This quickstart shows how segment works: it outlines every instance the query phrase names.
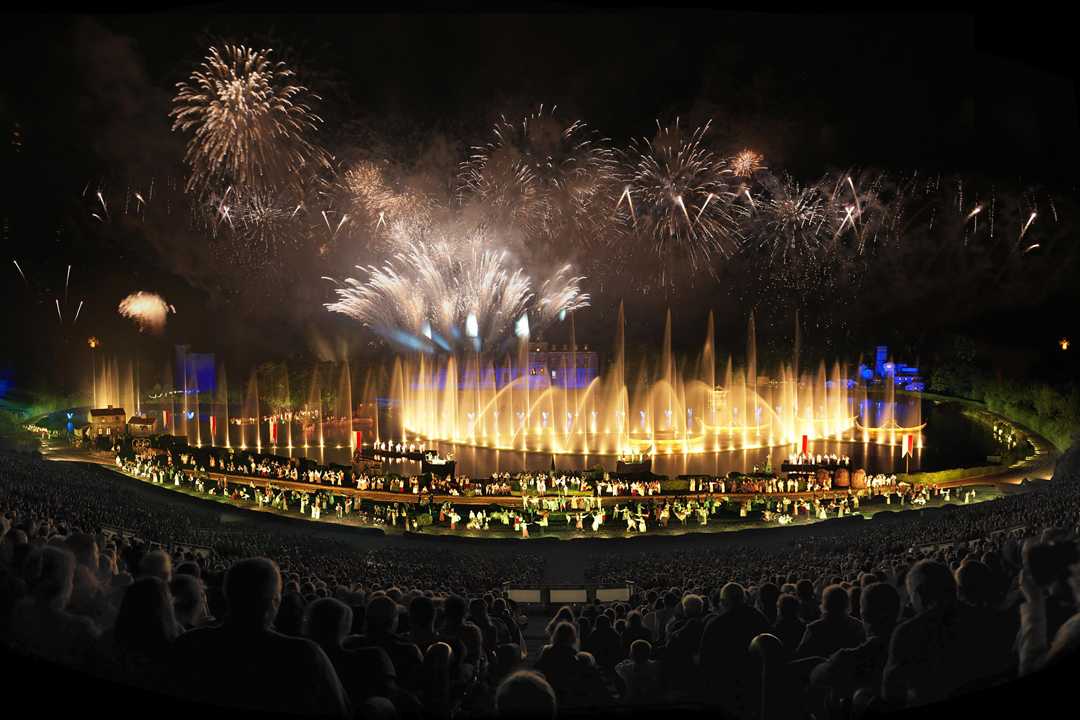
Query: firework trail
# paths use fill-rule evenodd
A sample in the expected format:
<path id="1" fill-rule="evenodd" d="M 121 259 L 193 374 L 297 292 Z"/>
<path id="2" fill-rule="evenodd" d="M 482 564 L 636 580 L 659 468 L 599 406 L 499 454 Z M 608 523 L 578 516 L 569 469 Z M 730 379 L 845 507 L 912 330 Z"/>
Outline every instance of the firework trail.
<path id="1" fill-rule="evenodd" d="M 175 313 L 175 308 L 167 303 L 160 295 L 139 291 L 126 296 L 119 304 L 118 311 L 120 315 L 135 322 L 140 332 L 149 331 L 153 333 L 160 333 L 164 328 L 167 321 L 167 317 L 170 312 Z"/>
<path id="2" fill-rule="evenodd" d="M 17 260 L 13 259 L 13 262 L 24 282 L 29 288 L 29 283 L 27 278 Z"/>
<path id="3" fill-rule="evenodd" d="M 309 139 L 322 122 L 307 103 L 317 97 L 309 94 L 307 88 L 293 83 L 294 73 L 282 63 L 270 61 L 271 50 L 257 50 L 227 44 L 221 52 L 214 46 L 202 66 L 185 82 L 178 83 L 172 112 L 173 131 L 192 132 L 185 157 L 190 169 L 187 191 L 203 196 L 220 187 L 234 186 L 243 192 L 268 190 L 280 185 L 295 186 L 306 175 L 329 167 L 328 155 Z"/>
<path id="4" fill-rule="evenodd" d="M 76 311 L 73 321 L 73 327 L 77 322 L 78 318 L 84 303 L 84 301 L 80 300 L 79 304 Z"/>

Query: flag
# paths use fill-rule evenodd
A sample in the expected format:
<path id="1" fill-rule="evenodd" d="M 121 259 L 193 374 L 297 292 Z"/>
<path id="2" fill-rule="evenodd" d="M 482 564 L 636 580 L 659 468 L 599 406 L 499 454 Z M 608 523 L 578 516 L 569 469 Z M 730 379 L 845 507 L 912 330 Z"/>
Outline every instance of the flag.
<path id="1" fill-rule="evenodd" d="M 808 449 L 808 435 L 803 434 L 802 437 L 802 454 L 806 456 Z"/>
<path id="2" fill-rule="evenodd" d="M 914 438 L 912 434 L 907 434 L 905 438 L 904 456 L 912 455 L 913 448 Z"/>
<path id="3" fill-rule="evenodd" d="M 216 439 L 216 416 L 211 415 L 209 418 L 210 431 L 211 437 L 211 443 Z"/>

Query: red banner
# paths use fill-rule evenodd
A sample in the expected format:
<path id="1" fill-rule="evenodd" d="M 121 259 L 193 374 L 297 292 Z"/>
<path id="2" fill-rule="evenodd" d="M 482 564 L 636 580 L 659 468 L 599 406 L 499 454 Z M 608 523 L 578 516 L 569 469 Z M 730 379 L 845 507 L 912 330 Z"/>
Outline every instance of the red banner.
<path id="1" fill-rule="evenodd" d="M 354 448 L 358 448 L 362 446 L 363 431 L 358 429 L 355 433 L 355 441 Z"/>
<path id="2" fill-rule="evenodd" d="M 804 455 L 808 454 L 808 435 L 803 434 L 802 437 L 802 454 Z"/>
<path id="3" fill-rule="evenodd" d="M 211 435 L 211 442 L 213 443 L 216 439 L 216 416 L 211 415 L 209 418 L 210 431 Z"/>
<path id="4" fill-rule="evenodd" d="M 911 455 L 913 451 L 914 437 L 912 434 L 906 434 L 906 454 Z"/>
<path id="5" fill-rule="evenodd" d="M 270 423 L 270 436 L 272 445 L 277 445 L 277 426 L 276 422 L 272 421 Z"/>

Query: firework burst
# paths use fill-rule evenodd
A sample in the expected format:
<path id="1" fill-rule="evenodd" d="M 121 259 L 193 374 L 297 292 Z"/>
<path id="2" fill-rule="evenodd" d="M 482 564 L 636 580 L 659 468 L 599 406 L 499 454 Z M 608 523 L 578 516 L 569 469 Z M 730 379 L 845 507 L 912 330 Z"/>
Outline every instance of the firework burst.
<path id="1" fill-rule="evenodd" d="M 503 117 L 493 128 L 493 140 L 484 145 L 474 147 L 470 156 L 461 166 L 459 180 L 462 198 L 478 200 L 493 211 L 494 219 L 509 222 L 530 234 L 591 239 L 597 235 L 597 225 L 604 220 L 601 209 L 608 201 L 608 187 L 615 177 L 616 158 L 607 141 L 581 121 L 565 121 L 559 118 L 555 106 L 546 111 L 542 106 L 516 123 Z"/>
<path id="2" fill-rule="evenodd" d="M 142 291 L 138 291 L 127 296 L 119 303 L 118 310 L 120 315 L 135 322 L 140 332 L 149 331 L 153 333 L 160 333 L 166 325 L 168 314 L 171 312 L 175 313 L 175 308 L 169 304 L 159 295 Z"/>
<path id="3" fill-rule="evenodd" d="M 436 205 L 432 199 L 425 194 L 408 189 L 395 189 L 391 184 L 384 169 L 379 164 L 365 161 L 357 164 L 343 173 L 342 183 L 356 215 L 366 217 L 371 228 L 381 237 L 389 239 L 393 243 L 399 243 L 402 238 L 422 235 L 431 224 Z"/>
<path id="4" fill-rule="evenodd" d="M 308 104 L 313 97 L 305 87 L 293 83 L 294 74 L 284 63 L 270 61 L 271 50 L 257 50 L 227 44 L 222 52 L 213 46 L 201 68 L 193 73 L 189 81 L 178 83 L 172 113 L 174 131 L 192 132 L 185 157 L 190 169 L 188 191 L 203 196 L 217 188 L 234 187 L 238 193 L 267 190 L 282 185 L 295 185 L 305 176 L 328 166 L 327 155 L 309 139 L 322 122 Z"/>
<path id="5" fill-rule="evenodd" d="M 730 179 L 732 174 L 722 159 L 706 147 L 704 139 L 710 127 L 708 123 L 684 138 L 677 120 L 674 126 L 659 129 L 658 137 L 652 141 L 634 142 L 624 157 L 623 168 L 624 183 L 615 207 L 624 210 L 634 228 L 645 238 L 649 238 L 657 255 L 669 258 L 673 255 L 685 257 L 693 270 L 710 266 L 714 256 L 729 256 L 737 247 L 739 228 L 737 216 L 742 210 L 731 202 L 735 196 Z"/>
<path id="6" fill-rule="evenodd" d="M 744 149 L 731 159 L 730 164 L 731 170 L 734 175 L 744 178 L 750 178 L 756 173 L 761 171 L 767 169 L 764 164 L 764 157 L 759 153 L 751 149 Z"/>
<path id="7" fill-rule="evenodd" d="M 759 203 L 761 223 L 761 230 L 748 236 L 748 241 L 760 248 L 766 249 L 771 260 L 783 262 L 803 262 L 813 260 L 826 250 L 831 231 L 827 199 L 815 184 L 804 188 L 788 177 L 774 186 L 769 198 Z"/>

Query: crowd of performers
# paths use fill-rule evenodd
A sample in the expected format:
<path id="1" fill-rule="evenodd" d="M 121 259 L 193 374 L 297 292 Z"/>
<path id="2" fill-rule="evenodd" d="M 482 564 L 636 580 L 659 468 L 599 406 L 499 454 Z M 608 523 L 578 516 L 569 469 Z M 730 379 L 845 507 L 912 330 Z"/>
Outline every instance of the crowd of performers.
<path id="1" fill-rule="evenodd" d="M 797 453 L 793 452 L 787 456 L 786 463 L 790 465 L 838 466 L 841 467 L 850 467 L 851 464 L 850 457 L 846 455 L 830 454 L 812 454 L 799 452 Z"/>
<path id="2" fill-rule="evenodd" d="M 779 524 L 842 517 L 859 512 L 860 504 L 870 500 L 900 507 L 923 506 L 932 498 L 969 503 L 975 500 L 975 490 L 908 485 L 892 475 L 869 475 L 862 491 L 832 492 L 820 476 L 791 474 L 785 477 L 692 477 L 684 494 L 663 493 L 659 480 L 586 479 L 583 475 L 568 473 L 500 473 L 481 483 L 462 476 L 443 481 L 442 488 L 462 488 L 462 492 L 439 492 L 439 485 L 420 490 L 420 478 L 382 477 L 325 468 L 296 473 L 295 477 L 320 486 L 310 490 L 276 486 L 273 480 L 293 480 L 294 465 L 259 460 L 248 463 L 218 462 L 213 459 L 204 467 L 190 453 L 154 454 L 146 452 L 125 461 L 117 454 L 116 465 L 127 474 L 158 484 L 186 487 L 200 493 L 288 513 L 296 512 L 316 520 L 331 518 L 418 532 L 431 525 L 452 531 L 511 531 L 524 537 L 561 525 L 573 532 L 584 533 L 623 527 L 628 534 L 672 527 L 708 526 L 710 520 L 754 517 Z M 520 492 L 513 505 L 463 506 L 450 501 L 434 502 L 434 495 L 488 494 L 508 497 L 511 489 Z M 377 502 L 342 491 L 346 483 L 360 489 L 375 489 L 415 496 L 400 502 Z M 207 474 L 211 472 L 258 476 L 267 480 L 266 485 L 214 479 Z M 614 504 L 608 497 L 628 498 Z"/>

